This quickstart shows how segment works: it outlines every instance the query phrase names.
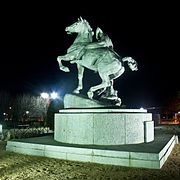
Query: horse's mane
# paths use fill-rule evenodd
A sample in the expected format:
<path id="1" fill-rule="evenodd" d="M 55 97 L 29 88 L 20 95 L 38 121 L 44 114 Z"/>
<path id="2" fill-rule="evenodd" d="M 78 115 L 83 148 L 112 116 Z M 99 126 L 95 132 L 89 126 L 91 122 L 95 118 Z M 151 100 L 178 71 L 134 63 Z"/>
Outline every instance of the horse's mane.
<path id="1" fill-rule="evenodd" d="M 87 21 L 85 19 L 83 20 L 87 27 L 89 32 L 92 32 L 93 30 Z"/>

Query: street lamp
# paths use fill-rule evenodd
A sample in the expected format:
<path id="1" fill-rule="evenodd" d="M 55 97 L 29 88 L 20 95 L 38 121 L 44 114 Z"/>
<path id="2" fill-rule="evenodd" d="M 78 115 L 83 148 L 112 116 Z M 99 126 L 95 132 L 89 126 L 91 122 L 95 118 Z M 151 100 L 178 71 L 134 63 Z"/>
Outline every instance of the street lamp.
<path id="1" fill-rule="evenodd" d="M 49 107 L 51 102 L 56 99 L 58 98 L 58 93 L 54 92 L 53 92 L 50 94 L 49 94 L 45 92 L 43 92 L 42 94 L 41 92 L 41 96 L 44 100 L 45 98 L 46 104 L 46 115 L 47 117 L 48 109 Z M 46 120 L 45 125 L 47 122 Z"/>
<path id="2" fill-rule="evenodd" d="M 53 99 L 56 99 L 58 96 L 59 95 L 55 92 L 52 92 L 50 97 Z"/>
<path id="3" fill-rule="evenodd" d="M 58 93 L 54 92 L 53 92 L 49 95 L 48 93 L 44 92 L 42 92 L 41 95 L 42 98 L 47 100 L 47 107 L 49 107 L 50 101 L 52 98 L 54 100 L 58 98 Z"/>
<path id="4" fill-rule="evenodd" d="M 43 92 L 42 94 L 41 92 L 41 97 L 45 99 L 48 99 L 49 98 L 49 94 L 45 92 Z"/>
<path id="5" fill-rule="evenodd" d="M 48 93 L 44 92 L 42 94 L 41 92 L 41 97 L 45 99 L 57 99 L 58 97 L 58 93 L 54 92 L 53 91 L 50 95 L 50 97 Z"/>

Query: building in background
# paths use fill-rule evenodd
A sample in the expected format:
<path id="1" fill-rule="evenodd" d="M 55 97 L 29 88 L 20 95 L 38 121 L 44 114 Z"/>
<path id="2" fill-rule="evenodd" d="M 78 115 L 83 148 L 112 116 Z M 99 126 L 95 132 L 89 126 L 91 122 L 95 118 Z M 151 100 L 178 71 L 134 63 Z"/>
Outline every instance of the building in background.
<path id="1" fill-rule="evenodd" d="M 156 125 L 165 124 L 179 124 L 180 122 L 180 112 L 175 111 L 170 108 L 166 107 L 147 107 L 148 112 L 152 113 L 152 118 L 155 124 L 156 127 Z"/>

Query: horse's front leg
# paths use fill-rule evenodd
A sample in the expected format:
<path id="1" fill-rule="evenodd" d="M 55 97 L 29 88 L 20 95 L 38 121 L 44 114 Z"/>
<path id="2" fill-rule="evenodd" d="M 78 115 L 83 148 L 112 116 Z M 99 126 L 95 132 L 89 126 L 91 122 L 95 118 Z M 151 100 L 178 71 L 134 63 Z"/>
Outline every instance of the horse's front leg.
<path id="1" fill-rule="evenodd" d="M 84 67 L 78 64 L 77 63 L 78 75 L 78 87 L 72 92 L 79 94 L 80 93 L 80 89 L 81 91 L 83 87 L 83 79 Z"/>
<path id="2" fill-rule="evenodd" d="M 65 56 L 58 56 L 57 59 L 59 66 L 60 70 L 64 71 L 65 72 L 70 72 L 69 68 L 64 66 L 63 65 L 61 61 L 65 59 L 63 57 Z"/>
<path id="3" fill-rule="evenodd" d="M 72 61 L 74 58 L 75 57 L 69 54 L 67 54 L 63 56 L 58 56 L 57 58 L 57 62 L 58 60 L 60 70 L 61 70 L 65 72 L 70 72 L 69 68 L 64 66 L 63 65 L 61 61 L 63 60 L 66 61 Z"/>

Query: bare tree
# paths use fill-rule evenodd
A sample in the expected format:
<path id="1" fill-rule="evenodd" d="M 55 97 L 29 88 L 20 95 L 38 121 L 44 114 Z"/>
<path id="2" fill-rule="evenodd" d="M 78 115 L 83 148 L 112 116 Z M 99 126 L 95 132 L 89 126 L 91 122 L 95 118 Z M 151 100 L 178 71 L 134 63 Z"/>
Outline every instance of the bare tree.
<path id="1" fill-rule="evenodd" d="M 4 113 L 7 113 L 9 109 L 11 102 L 11 98 L 10 94 L 4 91 L 0 91 L 0 120 L 2 120 L 4 116 Z"/>
<path id="2" fill-rule="evenodd" d="M 168 108 L 172 111 L 176 112 L 180 111 L 180 91 L 178 91 L 178 92 L 175 96 L 171 97 L 171 100 L 170 98 Z"/>
<path id="3" fill-rule="evenodd" d="M 17 121 L 22 120 L 28 113 L 28 116 L 33 117 L 40 117 L 44 119 L 47 111 L 47 100 L 40 97 L 32 96 L 28 94 L 24 94 L 22 95 L 18 95 L 15 99 L 13 105 L 13 118 Z"/>

